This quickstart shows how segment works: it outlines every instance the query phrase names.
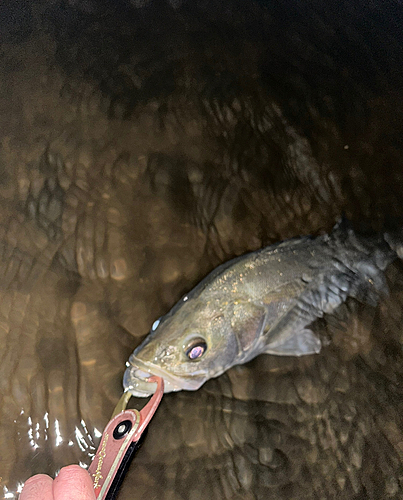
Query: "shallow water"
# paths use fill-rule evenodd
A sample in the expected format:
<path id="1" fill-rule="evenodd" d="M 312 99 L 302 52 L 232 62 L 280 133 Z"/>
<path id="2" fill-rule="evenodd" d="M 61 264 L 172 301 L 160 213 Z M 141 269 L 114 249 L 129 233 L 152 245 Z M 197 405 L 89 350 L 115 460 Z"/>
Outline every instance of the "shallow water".
<path id="1" fill-rule="evenodd" d="M 364 231 L 403 223 L 402 128 L 401 17 L 397 2 L 349 3 L 340 9 L 319 1 L 303 6 L 284 1 L 270 7 L 261 2 L 142 2 L 71 2 L 16 2 L 13 8 L 1 6 L 0 185 L 0 296 L 0 480 L 5 498 L 14 498 L 19 485 L 34 472 L 54 473 L 68 463 L 88 464 L 100 435 L 119 397 L 125 360 L 151 327 L 152 323 L 212 268 L 231 257 L 292 236 L 329 230 L 343 213 Z M 206 384 L 200 391 L 166 395 L 118 498 L 215 499 L 375 498 L 402 498 L 403 457 L 402 359 L 403 267 L 397 262 L 387 272 L 391 293 L 376 309 L 351 301 L 336 314 L 314 325 L 332 341 L 320 355 L 297 359 L 263 356 Z"/>

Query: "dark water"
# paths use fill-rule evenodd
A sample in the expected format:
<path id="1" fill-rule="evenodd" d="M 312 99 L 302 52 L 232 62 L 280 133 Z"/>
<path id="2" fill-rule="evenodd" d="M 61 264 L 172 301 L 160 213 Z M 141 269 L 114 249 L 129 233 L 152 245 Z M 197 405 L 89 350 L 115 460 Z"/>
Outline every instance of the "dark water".
<path id="1" fill-rule="evenodd" d="M 98 438 L 120 394 L 124 362 L 155 320 L 212 268 L 229 258 L 288 237 L 329 230 L 343 212 L 362 232 L 400 226 L 403 222 L 402 7 L 398 1 L 222 2 L 208 1 L 23 1 L 0 6 L 0 251 L 0 482 L 5 498 L 14 498 L 18 485 L 35 472 L 53 473 L 70 462 L 88 464 Z M 397 262 L 386 271 L 391 293 L 376 309 L 351 301 L 334 315 L 314 324 L 332 339 L 320 355 L 298 359 L 263 356 L 206 384 L 200 391 L 167 394 L 124 484 L 119 499 L 364 499 L 403 498 L 403 455 L 402 340 L 403 266 Z"/>

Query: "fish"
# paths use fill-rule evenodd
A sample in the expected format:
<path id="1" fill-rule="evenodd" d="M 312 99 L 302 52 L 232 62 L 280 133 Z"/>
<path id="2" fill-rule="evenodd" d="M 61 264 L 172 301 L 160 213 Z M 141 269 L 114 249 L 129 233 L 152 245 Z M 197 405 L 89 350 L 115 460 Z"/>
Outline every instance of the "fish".
<path id="1" fill-rule="evenodd" d="M 153 374 L 165 380 L 165 392 L 198 389 L 208 380 L 219 376 L 233 366 L 246 363 L 262 353 L 281 356 L 301 356 L 319 354 L 324 343 L 309 327 L 315 320 L 333 312 L 350 297 L 376 307 L 380 297 L 389 294 L 384 270 L 397 256 L 402 257 L 401 241 L 385 233 L 368 237 L 357 234 L 346 221 L 340 221 L 331 233 L 315 237 L 307 236 L 293 238 L 235 258 L 219 266 L 178 302 L 166 315 L 154 322 L 149 334 L 130 356 L 123 380 L 124 389 L 136 397 L 148 397 L 155 388 L 145 380 Z"/>

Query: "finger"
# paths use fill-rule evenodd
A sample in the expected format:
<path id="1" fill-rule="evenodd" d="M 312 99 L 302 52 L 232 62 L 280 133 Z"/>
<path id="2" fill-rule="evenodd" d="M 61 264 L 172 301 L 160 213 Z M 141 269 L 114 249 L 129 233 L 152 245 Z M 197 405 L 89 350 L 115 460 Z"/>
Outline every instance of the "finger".
<path id="1" fill-rule="evenodd" d="M 53 495 L 55 500 L 95 500 L 95 495 L 91 478 L 88 472 L 78 465 L 72 465 L 63 468 L 53 482 Z"/>
<path id="2" fill-rule="evenodd" d="M 28 479 L 25 483 L 22 491 L 20 495 L 19 500 L 53 500 L 53 495 L 52 486 L 53 480 L 49 476 L 42 474 L 38 474 Z"/>

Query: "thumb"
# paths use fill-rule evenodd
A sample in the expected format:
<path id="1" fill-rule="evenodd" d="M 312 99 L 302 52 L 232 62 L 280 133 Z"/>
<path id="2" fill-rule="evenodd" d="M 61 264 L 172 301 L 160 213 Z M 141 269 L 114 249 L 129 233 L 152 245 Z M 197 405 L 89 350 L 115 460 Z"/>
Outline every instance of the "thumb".
<path id="1" fill-rule="evenodd" d="M 95 500 L 95 495 L 93 485 L 93 483 L 89 474 L 85 469 L 77 465 L 71 465 L 63 468 L 53 482 L 53 492 L 54 500 Z"/>

